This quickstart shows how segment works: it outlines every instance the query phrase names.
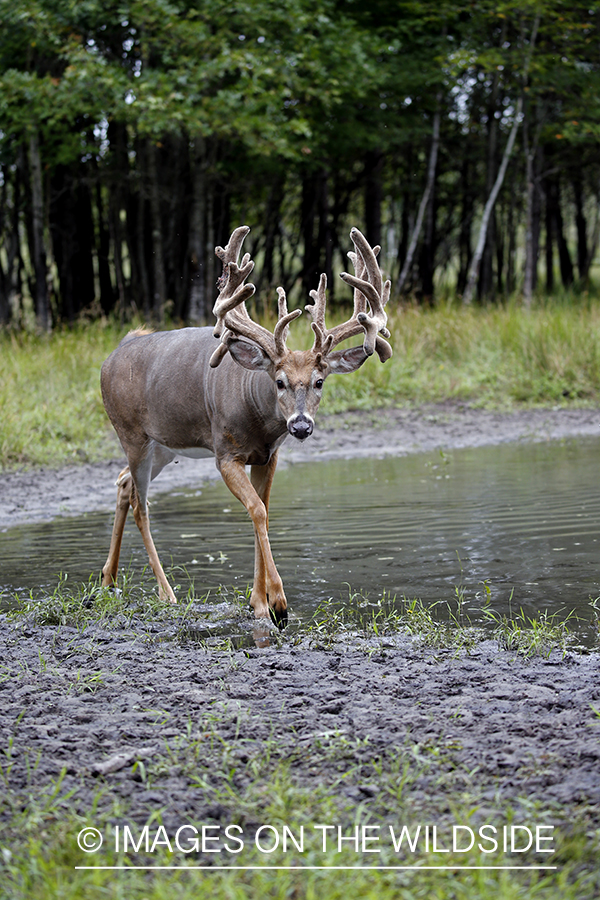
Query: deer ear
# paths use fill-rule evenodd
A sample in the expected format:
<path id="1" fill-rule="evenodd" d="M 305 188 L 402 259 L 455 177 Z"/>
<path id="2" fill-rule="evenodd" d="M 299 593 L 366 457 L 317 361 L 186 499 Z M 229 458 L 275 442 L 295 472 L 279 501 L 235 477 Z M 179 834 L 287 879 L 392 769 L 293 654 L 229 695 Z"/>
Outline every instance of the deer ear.
<path id="1" fill-rule="evenodd" d="M 271 365 L 271 361 L 261 348 L 256 344 L 237 339 L 228 341 L 228 348 L 231 355 L 238 364 L 247 369 L 255 371 L 260 370 L 267 370 Z"/>
<path id="2" fill-rule="evenodd" d="M 366 360 L 368 356 L 362 345 L 361 346 L 339 351 L 331 352 L 327 357 L 327 361 L 331 374 L 346 374 L 356 371 Z"/>

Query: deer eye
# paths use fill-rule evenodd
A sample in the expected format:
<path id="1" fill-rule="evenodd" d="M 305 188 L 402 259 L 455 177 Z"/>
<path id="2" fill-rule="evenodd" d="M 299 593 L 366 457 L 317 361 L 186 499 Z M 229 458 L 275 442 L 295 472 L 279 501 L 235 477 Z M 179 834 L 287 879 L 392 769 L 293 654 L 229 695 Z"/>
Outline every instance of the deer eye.
<path id="1" fill-rule="evenodd" d="M 279 390 L 283 390 L 285 387 L 285 385 L 282 379 L 277 379 L 276 381 L 276 385 Z"/>
<path id="2" fill-rule="evenodd" d="M 314 387 L 318 390 L 322 389 L 324 381 L 323 379 L 318 379 L 315 383 Z"/>

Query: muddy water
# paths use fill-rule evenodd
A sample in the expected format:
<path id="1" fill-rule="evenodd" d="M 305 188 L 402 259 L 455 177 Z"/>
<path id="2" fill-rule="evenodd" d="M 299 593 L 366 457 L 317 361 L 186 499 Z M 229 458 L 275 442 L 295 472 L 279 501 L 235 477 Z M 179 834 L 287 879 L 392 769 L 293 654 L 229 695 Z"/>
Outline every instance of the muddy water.
<path id="1" fill-rule="evenodd" d="M 293 612 L 308 617 L 322 599 L 348 597 L 348 585 L 376 599 L 382 591 L 428 601 L 452 601 L 458 590 L 464 590 L 470 615 L 475 620 L 486 595 L 499 613 L 574 611 L 589 619 L 589 599 L 600 596 L 600 489 L 598 483 L 599 441 L 593 438 L 561 443 L 515 444 L 397 458 L 334 461 L 290 466 L 277 473 L 272 499 L 270 529 L 273 550 Z M 220 481 L 199 491 L 159 494 L 160 479 L 156 480 L 152 500 L 153 535 L 164 563 L 186 567 L 198 595 L 223 584 L 244 589 L 253 576 L 253 531 L 245 512 Z M 112 522 L 112 509 L 103 514 L 60 519 L 48 524 L 13 528 L 0 535 L 0 587 L 17 592 L 53 588 L 61 571 L 72 581 L 87 581 L 91 572 L 99 572 L 106 556 Z M 146 556 L 132 518 L 125 532 L 122 563 L 140 572 Z M 185 574 L 176 579 L 186 586 Z"/>

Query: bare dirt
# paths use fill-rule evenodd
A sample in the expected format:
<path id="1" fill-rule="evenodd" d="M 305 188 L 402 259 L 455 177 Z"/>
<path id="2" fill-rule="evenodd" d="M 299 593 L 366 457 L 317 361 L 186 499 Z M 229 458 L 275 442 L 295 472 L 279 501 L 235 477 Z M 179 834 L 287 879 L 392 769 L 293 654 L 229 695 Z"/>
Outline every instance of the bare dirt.
<path id="1" fill-rule="evenodd" d="M 404 758 L 419 774 L 407 785 L 406 806 L 431 817 L 452 807 L 451 797 L 468 794 L 480 820 L 499 823 L 507 804 L 565 827 L 599 828 L 600 816 L 600 658 L 598 653 L 562 655 L 555 650 L 547 659 L 524 660 L 486 640 L 468 654 L 430 650 L 406 637 L 375 642 L 367 649 L 351 638 L 324 646 L 260 634 L 253 649 L 205 652 L 193 640 L 174 636 L 164 623 L 114 623 L 114 628 L 41 626 L 0 616 L 0 747 L 11 767 L 2 814 L 6 822 L 65 771 L 61 792 L 74 791 L 66 809 L 86 811 L 101 784 L 106 788 L 99 810 L 119 799 L 125 820 L 140 823 L 159 810 L 163 824 L 173 828 L 185 821 L 221 823 L 240 821 L 256 829 L 262 817 L 260 802 L 241 811 L 234 798 L 247 792 L 267 746 L 275 762 L 289 758 L 294 783 L 315 790 L 334 785 L 338 800 L 383 818 L 390 813 L 380 790 L 381 771 L 376 760 Z M 531 410 L 501 414 L 446 403 L 421 409 L 345 415 L 322 420 L 312 440 L 283 449 L 284 465 L 307 459 L 408 453 L 519 440 L 553 440 L 600 433 L 600 409 Z M 113 506 L 117 462 L 58 470 L 19 471 L 0 475 L 1 526 Z M 185 461 L 164 471 L 160 479 L 162 490 L 215 476 L 212 461 Z M 223 781 L 224 746 L 232 747 L 230 787 Z M 203 748 L 191 767 L 192 746 Z"/>

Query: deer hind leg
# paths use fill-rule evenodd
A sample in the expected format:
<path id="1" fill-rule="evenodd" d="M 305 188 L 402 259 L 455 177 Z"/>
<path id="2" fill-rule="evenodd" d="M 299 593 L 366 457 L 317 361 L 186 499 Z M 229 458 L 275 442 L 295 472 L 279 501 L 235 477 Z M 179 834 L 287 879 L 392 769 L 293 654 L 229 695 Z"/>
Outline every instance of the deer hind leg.
<path id="1" fill-rule="evenodd" d="M 172 603 L 177 603 L 175 595 L 168 581 L 161 564 L 153 540 L 150 529 L 147 503 L 143 503 L 135 501 L 132 505 L 133 512 L 135 520 L 142 537 L 149 559 L 150 565 L 158 582 L 159 592 L 159 596 L 161 600 L 167 600 Z"/>
<path id="2" fill-rule="evenodd" d="M 141 534 L 151 567 L 158 582 L 160 599 L 177 603 L 173 590 L 169 584 L 159 559 L 150 530 L 147 503 L 147 494 L 149 482 L 176 456 L 172 452 L 161 448 L 158 452 L 152 453 L 137 466 L 135 480 L 128 466 L 121 472 L 117 481 L 118 490 L 116 511 L 108 558 L 102 572 L 102 585 L 109 586 L 116 583 L 122 538 L 129 507 L 132 507 L 135 521 Z"/>
<path id="3" fill-rule="evenodd" d="M 245 506 L 253 522 L 255 534 L 255 579 L 250 602 L 257 618 L 268 617 L 271 610 L 276 621 L 282 625 L 286 618 L 287 603 L 282 582 L 273 559 L 268 537 L 268 505 L 270 490 L 277 461 L 275 455 L 266 467 L 252 467 L 252 484 L 246 473 L 243 463 L 232 460 L 220 462 L 220 469 L 223 479 L 230 490 Z"/>
<path id="4" fill-rule="evenodd" d="M 107 560 L 102 570 L 102 586 L 110 586 L 117 583 L 117 577 L 119 560 L 123 534 L 124 529 L 130 505 L 132 505 L 133 482 L 129 468 L 127 467 L 121 471 L 117 480 L 117 501 L 111 541 Z"/>

